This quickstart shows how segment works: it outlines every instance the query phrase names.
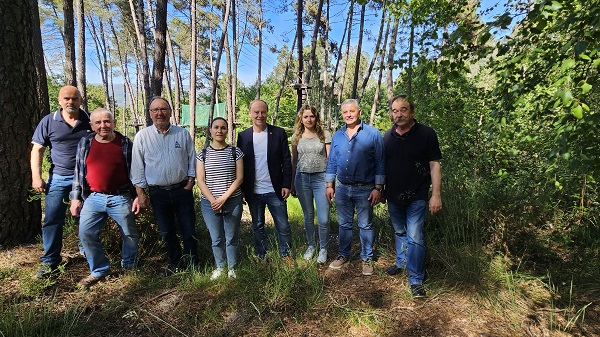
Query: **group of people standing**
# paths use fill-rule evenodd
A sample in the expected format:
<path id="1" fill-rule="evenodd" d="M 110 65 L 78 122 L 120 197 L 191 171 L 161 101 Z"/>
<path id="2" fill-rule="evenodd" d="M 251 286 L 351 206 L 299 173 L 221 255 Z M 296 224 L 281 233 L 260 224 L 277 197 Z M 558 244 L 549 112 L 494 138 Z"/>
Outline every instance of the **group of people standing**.
<path id="1" fill-rule="evenodd" d="M 100 233 L 109 215 L 118 224 L 122 235 L 122 268 L 135 269 L 138 263 L 137 250 L 139 236 L 134 216 L 151 204 L 168 256 L 168 273 L 198 264 L 193 187 L 197 180 L 201 193 L 201 211 L 211 238 L 216 267 L 209 278 L 214 280 L 224 275 L 235 279 L 239 245 L 239 237 L 243 198 L 248 202 L 256 254 L 259 259 L 267 259 L 268 241 L 265 229 L 265 208 L 269 209 L 275 224 L 280 257 L 291 263 L 291 229 L 288 219 L 286 199 L 291 195 L 297 196 L 303 211 L 307 248 L 303 256 L 307 261 L 317 255 L 317 262 L 323 264 L 328 258 L 330 204 L 335 200 L 339 226 L 339 252 L 328 268 L 341 269 L 350 262 L 353 218 L 356 212 L 361 246 L 362 275 L 374 274 L 373 250 L 375 235 L 372 219 L 374 205 L 387 201 L 394 234 L 397 254 L 395 264 L 383 271 L 391 276 L 406 270 L 413 295 L 423 296 L 425 244 L 423 226 L 428 200 L 430 213 L 441 210 L 441 154 L 436 134 L 432 129 L 414 120 L 414 105 L 403 96 L 396 96 L 390 103 L 393 126 L 382 136 L 379 130 L 361 121 L 359 103 L 353 99 L 345 100 L 340 107 L 345 125 L 332 136 L 322 125 L 315 108 L 306 104 L 298 111 L 290 148 L 285 130 L 267 123 L 268 107 L 266 101 L 256 100 L 248 104 L 252 126 L 238 134 L 237 146 L 227 145 L 228 122 L 217 116 L 210 124 L 210 145 L 196 153 L 190 133 L 170 122 L 172 110 L 167 100 L 154 96 L 146 105 L 154 125 L 138 131 L 133 142 L 116 131 L 114 115 L 102 107 L 88 114 L 80 109 L 81 96 L 76 87 L 66 86 L 59 91 L 60 110 L 43 118 L 34 133 L 31 160 L 33 189 L 46 193 L 44 223 L 42 228 L 44 251 L 38 277 L 51 275 L 59 266 L 67 197 L 71 200 L 71 214 L 80 217 L 79 239 L 92 273 L 78 283 L 85 288 L 107 277 L 110 266 L 100 240 Z M 47 184 L 41 178 L 42 158 L 46 147 L 50 147 L 52 163 Z M 315 237 L 315 209 L 317 220 L 318 246 Z"/>

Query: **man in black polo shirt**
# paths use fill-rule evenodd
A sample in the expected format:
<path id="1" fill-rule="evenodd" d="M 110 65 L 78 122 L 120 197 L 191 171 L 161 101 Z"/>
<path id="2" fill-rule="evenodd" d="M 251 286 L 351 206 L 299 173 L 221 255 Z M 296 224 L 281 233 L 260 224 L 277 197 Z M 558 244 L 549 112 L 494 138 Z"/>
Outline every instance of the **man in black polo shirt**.
<path id="1" fill-rule="evenodd" d="M 33 135 L 31 157 L 32 187 L 36 192 L 45 192 L 45 213 L 42 231 L 44 253 L 41 257 L 42 265 L 36 276 L 41 277 L 49 275 L 56 270 L 62 260 L 61 255 L 63 228 L 74 172 L 76 149 L 80 139 L 91 132 L 90 121 L 88 114 L 80 109 L 82 98 L 78 88 L 71 86 L 65 86 L 60 89 L 58 99 L 61 108 L 55 112 L 44 117 L 38 125 Z M 42 178 L 42 163 L 46 147 L 50 148 L 51 162 L 48 181 L 46 183 Z"/>
<path id="2" fill-rule="evenodd" d="M 433 129 L 414 120 L 414 103 L 407 100 L 405 95 L 398 95 L 391 100 L 391 117 L 394 124 L 384 135 L 386 183 L 385 191 L 391 220 L 393 226 L 396 249 L 396 263 L 388 268 L 384 272 L 389 275 L 398 274 L 403 268 L 408 272 L 412 295 L 416 297 L 426 296 L 423 286 L 425 253 L 425 245 L 423 229 L 430 186 L 432 186 L 432 194 L 429 200 L 429 211 L 434 214 L 442 209 L 441 193 L 441 169 L 440 165 L 441 153 L 437 136 Z"/>

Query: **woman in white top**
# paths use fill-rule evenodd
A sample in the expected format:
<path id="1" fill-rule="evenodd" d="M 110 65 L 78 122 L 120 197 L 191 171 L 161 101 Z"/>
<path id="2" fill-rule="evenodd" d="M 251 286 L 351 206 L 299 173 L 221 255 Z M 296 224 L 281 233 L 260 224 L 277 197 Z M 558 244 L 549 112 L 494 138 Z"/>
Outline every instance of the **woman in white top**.
<path id="1" fill-rule="evenodd" d="M 325 263 L 327 259 L 327 250 L 329 231 L 329 209 L 330 205 L 325 194 L 325 170 L 330 149 L 331 137 L 330 133 L 322 128 L 320 118 L 313 106 L 305 105 L 298 112 L 292 138 L 292 170 L 294 178 L 293 191 L 299 199 L 304 215 L 304 225 L 308 247 L 304 255 L 304 259 L 310 259 L 314 256 L 316 249 L 314 218 L 314 206 L 316 203 L 318 226 L 319 246 L 318 263 Z"/>
<path id="2" fill-rule="evenodd" d="M 202 194 L 201 207 L 204 220 L 211 236 L 213 253 L 216 264 L 216 268 L 210 277 L 213 281 L 223 274 L 226 261 L 228 269 L 227 277 L 236 278 L 235 268 L 239 244 L 239 231 L 242 209 L 241 185 L 243 180 L 243 153 L 239 148 L 228 145 L 225 140 L 228 128 L 227 121 L 221 117 L 213 118 L 210 126 L 211 144 L 196 155 L 197 162 L 196 174 Z"/>

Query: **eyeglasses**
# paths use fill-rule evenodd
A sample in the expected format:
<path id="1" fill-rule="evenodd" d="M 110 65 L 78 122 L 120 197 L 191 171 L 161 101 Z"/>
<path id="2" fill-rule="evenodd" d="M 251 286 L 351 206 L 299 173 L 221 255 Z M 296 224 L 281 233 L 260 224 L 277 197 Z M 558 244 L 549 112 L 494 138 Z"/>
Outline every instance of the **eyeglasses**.
<path id="1" fill-rule="evenodd" d="M 170 110 L 169 108 L 156 108 L 152 109 L 149 109 L 149 112 L 154 113 L 162 112 L 166 112 Z"/>

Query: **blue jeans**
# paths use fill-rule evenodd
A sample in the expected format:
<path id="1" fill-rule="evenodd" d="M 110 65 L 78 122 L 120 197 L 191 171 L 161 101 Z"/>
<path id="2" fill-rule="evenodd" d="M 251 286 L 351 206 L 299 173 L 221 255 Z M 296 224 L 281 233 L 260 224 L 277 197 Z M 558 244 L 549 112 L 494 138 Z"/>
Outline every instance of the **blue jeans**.
<path id="1" fill-rule="evenodd" d="M 307 242 L 309 246 L 316 247 L 315 237 L 314 214 L 314 207 L 316 203 L 320 249 L 326 249 L 328 244 L 329 228 L 329 209 L 330 205 L 325 193 L 326 188 L 324 172 L 314 173 L 307 173 L 297 172 L 295 178 L 294 184 L 298 199 L 302 208 L 304 217 L 304 226 Z"/>
<path id="2" fill-rule="evenodd" d="M 373 246 L 375 235 L 372 221 L 373 213 L 373 207 L 368 199 L 374 185 L 344 185 L 338 181 L 336 182 L 335 199 L 339 225 L 339 255 L 343 256 L 347 258 L 350 256 L 352 239 L 353 235 L 352 230 L 354 211 L 356 210 L 361 246 L 361 252 L 360 256 L 363 261 L 373 257 Z"/>
<path id="3" fill-rule="evenodd" d="M 212 243 L 212 249 L 217 268 L 223 268 L 226 261 L 229 269 L 233 269 L 237 262 L 237 257 L 239 246 L 239 231 L 242 212 L 242 195 L 236 197 L 230 198 L 223 204 L 221 214 L 217 213 L 212 209 L 209 200 L 202 199 L 201 204 L 203 217 L 210 234 Z"/>
<path id="4" fill-rule="evenodd" d="M 253 198 L 248 204 L 252 219 L 252 229 L 256 247 L 256 252 L 259 258 L 263 258 L 266 254 L 267 246 L 267 238 L 265 228 L 265 207 L 267 206 L 274 220 L 275 227 L 278 234 L 278 241 L 281 257 L 289 256 L 289 250 L 291 247 L 291 228 L 288 221 L 287 206 L 286 202 L 279 199 L 275 193 L 268 193 L 266 194 L 253 194 Z"/>
<path id="5" fill-rule="evenodd" d="M 119 226 L 122 239 L 122 255 L 121 266 L 124 268 L 132 268 L 137 266 L 137 255 L 139 236 L 135 221 L 135 216 L 131 210 L 132 201 L 129 195 L 112 195 L 93 192 L 86 198 L 80 214 L 79 235 L 81 241 L 86 252 L 86 258 L 93 276 L 104 276 L 109 273 L 110 263 L 104 252 L 100 237 L 100 233 L 107 221 L 109 215 Z"/>
<path id="6" fill-rule="evenodd" d="M 61 255 L 63 231 L 69 199 L 69 193 L 72 188 L 73 175 L 67 176 L 52 174 L 47 181 L 45 201 L 45 212 L 42 230 L 42 234 L 44 253 L 41 257 L 42 263 L 54 267 L 59 265 L 62 260 Z"/>
<path id="7" fill-rule="evenodd" d="M 426 251 L 423 231 L 423 227 L 426 213 L 427 200 L 417 200 L 409 203 L 406 207 L 392 202 L 388 202 L 388 208 L 394 232 L 394 236 L 396 249 L 396 265 L 401 268 L 406 268 L 409 275 L 409 283 L 412 285 L 419 285 L 423 283 L 424 277 L 424 269 L 425 255 Z"/>
<path id="8" fill-rule="evenodd" d="M 194 199 L 192 190 L 187 190 L 182 187 L 166 190 L 155 187 L 149 188 L 151 202 L 159 229 L 161 235 L 165 244 L 171 268 L 194 265 L 198 264 L 197 241 L 195 231 L 196 216 L 194 208 Z M 183 252 L 178 238 L 176 232 L 176 224 L 178 225 L 183 245 Z M 185 257 L 184 261 L 182 261 L 183 254 Z"/>

